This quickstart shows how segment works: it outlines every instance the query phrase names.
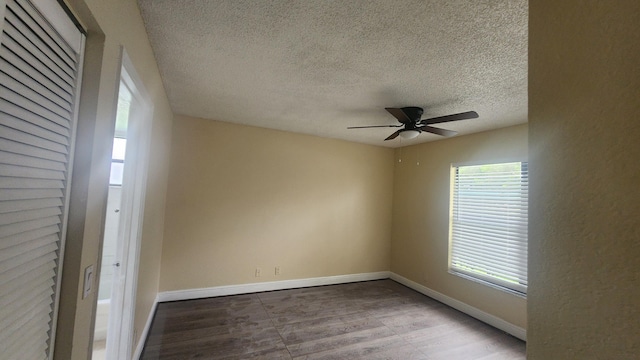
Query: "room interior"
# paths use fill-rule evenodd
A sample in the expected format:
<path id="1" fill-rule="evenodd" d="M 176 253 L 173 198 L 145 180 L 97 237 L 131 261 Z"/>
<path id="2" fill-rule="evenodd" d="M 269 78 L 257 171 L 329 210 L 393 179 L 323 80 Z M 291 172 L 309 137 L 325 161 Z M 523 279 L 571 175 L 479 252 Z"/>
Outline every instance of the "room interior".
<path id="1" fill-rule="evenodd" d="M 391 118 L 381 110 L 392 101 L 431 105 L 446 113 L 476 110 L 482 115 L 494 110 L 489 102 L 467 109 L 476 99 L 424 99 L 425 92 L 401 100 L 383 90 L 362 101 L 368 108 L 317 109 L 311 99 L 289 100 L 291 112 L 259 102 L 253 107 L 240 107 L 244 99 L 222 82 L 220 98 L 193 112 L 181 96 L 192 96 L 203 89 L 194 88 L 182 95 L 171 92 L 190 85 L 175 79 L 176 73 L 162 69 L 160 53 L 168 49 L 152 47 L 153 29 L 145 24 L 137 1 L 67 0 L 68 6 L 87 30 L 85 64 L 68 230 L 55 351 L 56 358 L 84 359 L 89 356 L 97 293 L 82 300 L 82 272 L 87 266 L 98 263 L 104 223 L 121 46 L 126 49 L 153 102 L 154 114 L 134 319 L 134 345 L 139 348 L 157 300 L 165 294 L 198 289 L 363 274 L 394 275 L 526 332 L 528 359 L 626 358 L 637 352 L 638 308 L 637 268 L 639 195 L 635 188 L 640 176 L 636 161 L 640 128 L 632 119 L 639 109 L 638 31 L 639 5 L 631 0 L 613 6 L 601 3 L 529 1 L 525 40 L 525 79 L 515 77 L 514 97 L 504 96 L 507 105 L 486 123 L 451 124 L 461 135 L 443 140 L 426 136 L 389 145 L 382 140 L 391 130 L 357 132 L 344 129 L 349 125 L 385 124 Z M 453 276 L 446 270 L 450 164 L 459 162 L 524 160 L 530 163 L 529 288 L 526 299 Z M 269 129 L 259 123 L 263 117 L 285 119 Z M 202 66 L 225 66 L 201 57 Z M 140 6 L 151 12 L 154 3 L 141 0 Z M 333 99 L 326 87 L 319 100 Z M 318 71 L 316 81 L 326 79 L 326 72 Z M 255 78 L 256 86 L 272 79 Z M 494 58 L 478 58 L 480 66 Z M 227 95 L 229 107 L 220 107 Z M 236 114 L 240 123 L 229 122 Z"/>

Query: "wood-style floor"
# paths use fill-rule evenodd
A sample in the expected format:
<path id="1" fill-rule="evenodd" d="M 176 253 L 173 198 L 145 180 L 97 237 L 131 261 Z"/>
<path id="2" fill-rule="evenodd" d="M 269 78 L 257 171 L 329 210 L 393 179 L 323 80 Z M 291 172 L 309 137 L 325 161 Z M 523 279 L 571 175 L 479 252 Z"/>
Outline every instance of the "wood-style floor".
<path id="1" fill-rule="evenodd" d="M 465 359 L 525 359 L 525 343 L 513 337 L 391 280 L 365 282 L 175 302 L 159 304 L 141 359 L 383 359 L 444 359 L 448 360 Z"/>

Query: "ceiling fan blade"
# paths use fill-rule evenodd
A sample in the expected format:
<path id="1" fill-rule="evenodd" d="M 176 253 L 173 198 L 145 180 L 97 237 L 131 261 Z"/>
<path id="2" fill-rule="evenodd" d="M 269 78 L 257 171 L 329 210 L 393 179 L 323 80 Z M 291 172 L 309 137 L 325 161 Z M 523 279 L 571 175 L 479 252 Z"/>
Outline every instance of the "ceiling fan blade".
<path id="1" fill-rule="evenodd" d="M 404 124 L 410 123 L 412 121 L 411 120 L 407 114 L 400 108 L 384 108 L 400 122 Z"/>
<path id="2" fill-rule="evenodd" d="M 399 129 L 401 130 L 398 130 L 386 138 L 385 141 L 387 140 L 391 140 L 396 138 L 403 130 L 404 129 Z"/>
<path id="3" fill-rule="evenodd" d="M 374 128 L 391 127 L 401 127 L 404 125 L 380 125 L 376 126 L 359 126 L 347 127 L 347 129 L 351 129 L 368 128 Z"/>
<path id="4" fill-rule="evenodd" d="M 478 118 L 480 116 L 474 111 L 467 112 L 455 114 L 420 120 L 420 124 L 426 125 L 454 121 L 470 119 Z"/>
<path id="5" fill-rule="evenodd" d="M 418 127 L 419 130 L 439 135 L 444 136 L 453 136 L 457 134 L 457 132 L 455 131 L 448 130 L 429 126 L 424 126 Z"/>

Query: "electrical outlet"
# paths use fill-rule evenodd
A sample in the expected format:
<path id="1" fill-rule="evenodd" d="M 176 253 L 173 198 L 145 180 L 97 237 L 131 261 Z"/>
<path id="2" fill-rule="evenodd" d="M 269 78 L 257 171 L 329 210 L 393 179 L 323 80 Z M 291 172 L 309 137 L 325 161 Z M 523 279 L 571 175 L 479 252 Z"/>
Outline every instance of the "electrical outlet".
<path id="1" fill-rule="evenodd" d="M 274 271 L 276 276 L 279 275 L 280 275 L 280 268 L 281 267 L 277 266 L 275 267 L 275 271 Z"/>
<path id="2" fill-rule="evenodd" d="M 261 270 L 260 268 L 256 268 L 255 273 L 255 277 L 260 277 L 261 275 Z"/>

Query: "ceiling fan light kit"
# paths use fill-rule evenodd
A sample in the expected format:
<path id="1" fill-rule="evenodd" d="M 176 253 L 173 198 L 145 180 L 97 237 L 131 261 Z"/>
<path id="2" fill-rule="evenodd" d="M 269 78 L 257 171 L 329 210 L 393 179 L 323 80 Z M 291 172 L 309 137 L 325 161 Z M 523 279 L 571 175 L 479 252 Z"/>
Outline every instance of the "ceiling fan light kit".
<path id="1" fill-rule="evenodd" d="M 402 124 L 400 125 L 380 125 L 366 126 L 348 127 L 348 129 L 365 128 L 390 127 L 403 127 L 390 135 L 384 141 L 395 139 L 398 135 L 405 139 L 411 139 L 416 138 L 422 131 L 443 136 L 454 136 L 458 132 L 429 126 L 432 124 L 463 120 L 478 118 L 479 116 L 475 111 L 471 111 L 432 118 L 424 119 L 420 119 L 424 111 L 419 107 L 405 107 L 401 108 L 384 108 Z"/>
<path id="2" fill-rule="evenodd" d="M 404 130 L 406 131 L 402 131 L 399 135 L 404 139 L 412 139 L 417 137 L 420 133 L 420 131 L 416 130 Z"/>

